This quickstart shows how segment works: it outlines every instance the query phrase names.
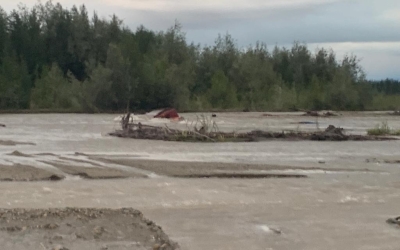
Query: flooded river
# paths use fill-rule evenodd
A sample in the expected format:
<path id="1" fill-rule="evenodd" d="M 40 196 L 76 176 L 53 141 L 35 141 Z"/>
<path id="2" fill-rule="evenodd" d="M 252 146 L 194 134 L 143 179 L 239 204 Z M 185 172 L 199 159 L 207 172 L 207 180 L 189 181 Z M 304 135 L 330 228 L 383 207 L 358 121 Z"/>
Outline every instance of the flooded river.
<path id="1" fill-rule="evenodd" d="M 286 141 L 274 141 L 243 143 L 190 143 L 136 140 L 110 137 L 106 135 L 119 127 L 113 115 L 55 114 L 0 115 L 0 122 L 7 126 L 0 129 L 0 141 L 25 143 L 14 145 L 0 145 L 0 166 L 11 166 L 26 165 L 54 172 L 56 163 L 83 168 L 97 166 L 129 171 L 151 177 L 108 180 L 87 180 L 79 178 L 70 178 L 57 182 L 0 182 L 0 207 L 10 208 L 87 207 L 116 208 L 131 207 L 139 210 L 163 228 L 166 233 L 184 249 L 192 250 L 215 249 L 272 249 L 276 250 L 293 249 L 366 249 L 370 250 L 399 249 L 400 230 L 386 223 L 386 219 L 400 215 L 400 162 L 400 141 L 336 142 Z M 386 116 L 380 113 L 357 113 L 328 118 L 303 117 L 296 113 L 264 116 L 260 113 L 218 114 L 215 120 L 219 129 L 225 131 L 245 131 L 256 129 L 280 131 L 285 130 L 309 130 L 323 129 L 331 124 L 345 128 L 347 133 L 365 134 L 366 130 L 384 121 L 395 129 L 400 129 L 400 117 Z M 294 179 L 191 179 L 168 177 L 119 162 L 130 160 L 155 160 L 167 162 L 195 162 L 251 164 L 265 164 L 277 166 L 275 171 L 306 174 L 308 178 Z M 167 123 L 168 128 L 184 128 L 196 120 L 196 114 L 183 114 L 189 122 Z M 142 123 L 165 126 L 161 121 L 143 118 Z M 15 150 L 30 157 L 21 157 L 11 153 Z M 109 163 L 87 155 L 114 161 Z"/>

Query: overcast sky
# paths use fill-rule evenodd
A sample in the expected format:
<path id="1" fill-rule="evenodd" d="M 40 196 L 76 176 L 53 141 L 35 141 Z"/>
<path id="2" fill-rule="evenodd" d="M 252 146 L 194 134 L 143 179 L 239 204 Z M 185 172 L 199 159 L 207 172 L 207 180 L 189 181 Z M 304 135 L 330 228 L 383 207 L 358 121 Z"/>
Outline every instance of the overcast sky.
<path id="1" fill-rule="evenodd" d="M 347 53 L 356 55 L 361 59 L 368 78 L 377 79 L 389 77 L 400 79 L 400 0 L 200 0 L 88 0 L 84 1 L 72 0 L 59 0 L 65 7 L 70 7 L 74 4 L 80 5 L 84 3 L 91 12 L 95 10 L 103 17 L 108 17 L 114 13 L 122 19 L 126 25 L 135 30 L 138 25 L 142 24 L 148 28 L 156 30 L 164 30 L 173 25 L 176 18 L 182 25 L 187 35 L 188 41 L 198 43 L 211 45 L 219 33 L 224 34 L 228 32 L 235 38 L 239 46 L 246 46 L 260 40 L 269 45 L 271 50 L 274 45 L 289 46 L 295 41 L 305 42 L 313 49 L 319 47 L 332 48 L 340 58 Z M 0 0 L 0 6 L 8 11 L 17 6 L 17 1 L 11 0 Z M 37 2 L 36 0 L 26 0 L 21 2 L 30 6 Z"/>

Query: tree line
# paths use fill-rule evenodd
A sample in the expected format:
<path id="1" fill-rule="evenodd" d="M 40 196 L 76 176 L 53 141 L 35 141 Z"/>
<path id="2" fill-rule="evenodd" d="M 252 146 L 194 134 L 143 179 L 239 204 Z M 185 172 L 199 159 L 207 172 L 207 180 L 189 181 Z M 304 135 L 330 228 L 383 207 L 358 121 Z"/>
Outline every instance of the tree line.
<path id="1" fill-rule="evenodd" d="M 299 109 L 370 110 L 400 108 L 400 82 L 390 79 L 374 82 L 368 81 L 357 57 L 350 54 L 339 60 L 331 49 L 320 48 L 313 52 L 304 44 L 296 42 L 289 48 L 275 46 L 271 51 L 261 41 L 245 48 L 240 48 L 229 34 L 219 35 L 212 46 L 203 46 L 188 42 L 180 24 L 176 22 L 172 27 L 165 31 L 156 32 L 140 26 L 133 32 L 115 15 L 107 19 L 99 17 L 96 13 L 90 16 L 84 5 L 68 9 L 59 4 L 50 1 L 44 4 L 40 3 L 31 8 L 21 6 L 7 14 L 0 6 L 0 110 L 32 109 L 63 110 L 75 112 L 98 112 L 132 110 L 148 110 L 165 107 L 174 107 L 181 111 L 223 110 L 282 111 Z"/>

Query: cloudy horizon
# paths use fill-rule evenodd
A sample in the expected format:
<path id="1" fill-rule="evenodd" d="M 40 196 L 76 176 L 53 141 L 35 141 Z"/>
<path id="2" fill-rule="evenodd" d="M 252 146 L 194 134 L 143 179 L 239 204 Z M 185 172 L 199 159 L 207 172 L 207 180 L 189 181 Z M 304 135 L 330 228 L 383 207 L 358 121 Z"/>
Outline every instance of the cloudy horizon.
<path id="1" fill-rule="evenodd" d="M 173 25 L 176 19 L 182 24 L 188 42 L 212 45 L 218 34 L 230 33 L 240 47 L 244 47 L 259 41 L 267 44 L 271 50 L 273 46 L 290 46 L 295 41 L 306 43 L 312 51 L 317 47 L 332 48 L 340 59 L 346 54 L 354 54 L 361 60 L 361 64 L 366 72 L 369 79 L 378 79 L 389 78 L 400 79 L 400 32 L 395 32 L 400 30 L 400 1 L 394 0 L 377 1 L 373 0 L 253 0 L 242 1 L 236 0 L 202 1 L 184 0 L 85 0 L 85 4 L 90 13 L 96 11 L 101 17 L 108 17 L 114 13 L 123 20 L 125 25 L 134 30 L 141 25 L 153 30 L 165 30 Z M 0 0 L 0 6 L 8 12 L 17 7 L 18 3 L 7 0 Z M 69 8 L 75 4 L 80 6 L 82 1 L 72 0 L 58 0 L 62 5 Z M 30 7 L 38 2 L 34 0 L 27 0 L 21 2 Z"/>

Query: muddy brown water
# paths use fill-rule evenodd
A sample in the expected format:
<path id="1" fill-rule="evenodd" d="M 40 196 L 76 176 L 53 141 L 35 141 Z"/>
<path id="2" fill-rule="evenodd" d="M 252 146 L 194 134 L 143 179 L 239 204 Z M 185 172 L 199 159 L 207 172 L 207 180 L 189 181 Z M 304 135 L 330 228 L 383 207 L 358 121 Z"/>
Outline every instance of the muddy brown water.
<path id="1" fill-rule="evenodd" d="M 72 207 L 115 208 L 130 207 L 140 210 L 148 218 L 160 225 L 171 239 L 179 243 L 182 249 L 360 249 L 398 249 L 400 238 L 400 229 L 386 223 L 386 219 L 400 215 L 400 166 L 397 162 L 400 158 L 399 141 L 356 142 L 311 142 L 307 141 L 289 142 L 221 143 L 213 144 L 148 141 L 113 138 L 105 135 L 119 126 L 113 120 L 116 115 L 40 114 L 18 115 L 0 115 L 0 123 L 6 124 L 6 128 L 0 128 L 0 141 L 17 142 L 0 144 L 0 165 L 32 166 L 43 171 L 58 172 L 57 165 L 67 165 L 71 168 L 109 168 L 116 171 L 129 171 L 132 176 L 146 174 L 147 178 L 137 178 L 102 180 L 87 180 L 68 174 L 65 180 L 56 182 L 0 182 L 0 206 L 4 208 L 39 208 Z M 209 162 L 209 167 L 216 166 L 223 173 L 219 164 L 225 163 L 274 165 L 283 168 L 241 170 L 241 173 L 307 174 L 308 178 L 283 179 L 207 178 L 171 178 L 147 168 L 135 168 L 135 164 L 127 164 L 138 160 L 158 160 L 165 163 L 165 167 L 174 167 L 173 160 L 188 166 L 198 166 L 190 162 Z M 276 114 L 266 117 L 259 113 L 217 114 L 216 121 L 220 129 L 227 131 L 235 130 L 268 129 L 279 131 L 283 129 L 308 130 L 318 129 L 316 124 L 292 124 L 304 121 L 316 121 L 315 118 L 303 117 L 298 114 Z M 366 130 L 385 120 L 393 128 L 400 129 L 400 117 L 383 115 L 379 113 L 345 113 L 342 117 L 318 118 L 318 126 L 322 128 L 332 125 L 344 127 L 348 133 L 364 134 Z M 144 123 L 165 125 L 159 120 L 149 120 L 143 116 Z M 185 123 L 168 123 L 168 127 L 187 127 Z M 183 114 L 190 120 L 195 120 L 197 114 Z M 16 151 L 34 157 L 27 157 L 10 154 Z M 105 158 L 115 163 L 106 162 L 98 158 Z"/>

